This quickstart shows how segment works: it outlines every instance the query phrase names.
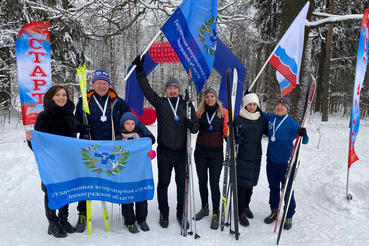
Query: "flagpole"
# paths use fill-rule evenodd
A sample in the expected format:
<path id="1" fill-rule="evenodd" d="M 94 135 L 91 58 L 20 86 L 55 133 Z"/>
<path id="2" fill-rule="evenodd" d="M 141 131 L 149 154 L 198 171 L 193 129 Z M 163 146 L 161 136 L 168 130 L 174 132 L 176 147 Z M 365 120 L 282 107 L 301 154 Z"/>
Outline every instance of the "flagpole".
<path id="1" fill-rule="evenodd" d="M 273 54 L 275 50 L 273 50 L 273 51 L 263 66 L 260 71 L 257 75 L 256 77 L 250 86 L 248 90 L 250 92 L 253 86 L 256 82 L 257 80 L 258 79 L 265 68 Z"/>
<path id="2" fill-rule="evenodd" d="M 149 49 L 155 41 L 160 35 L 162 32 L 160 29 L 157 34 L 155 36 L 150 42 L 143 52 L 141 54 L 140 58 L 142 59 L 143 56 L 147 53 Z M 131 69 L 128 73 L 124 79 L 124 82 L 126 82 L 135 69 L 136 67 L 136 65 L 133 65 Z"/>
<path id="3" fill-rule="evenodd" d="M 347 170 L 347 179 L 346 192 L 346 196 L 347 200 L 350 200 L 348 201 L 352 200 L 352 195 L 348 193 L 348 189 L 349 179 L 349 167 Z"/>

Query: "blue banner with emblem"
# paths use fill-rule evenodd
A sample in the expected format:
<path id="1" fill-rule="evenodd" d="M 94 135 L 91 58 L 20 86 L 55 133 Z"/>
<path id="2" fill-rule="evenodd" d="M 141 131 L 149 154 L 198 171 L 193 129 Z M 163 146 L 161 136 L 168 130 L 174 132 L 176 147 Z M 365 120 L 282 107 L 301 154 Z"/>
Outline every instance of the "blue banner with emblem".
<path id="1" fill-rule="evenodd" d="M 32 130 L 33 136 L 31 142 L 41 179 L 47 189 L 50 209 L 57 209 L 67 204 L 85 200 L 97 200 L 110 202 L 119 204 L 123 204 L 147 200 L 151 200 L 154 195 L 154 184 L 151 164 L 152 148 L 152 143 L 150 138 L 144 138 L 128 140 L 114 141 L 88 140 L 60 136 L 36 131 Z"/>
<path id="2" fill-rule="evenodd" d="M 184 0 L 182 3 L 170 17 L 166 22 L 161 29 L 167 38 L 188 74 L 191 64 L 192 66 L 192 77 L 198 94 L 210 75 L 213 66 L 217 44 L 216 30 L 217 10 L 217 0 Z"/>

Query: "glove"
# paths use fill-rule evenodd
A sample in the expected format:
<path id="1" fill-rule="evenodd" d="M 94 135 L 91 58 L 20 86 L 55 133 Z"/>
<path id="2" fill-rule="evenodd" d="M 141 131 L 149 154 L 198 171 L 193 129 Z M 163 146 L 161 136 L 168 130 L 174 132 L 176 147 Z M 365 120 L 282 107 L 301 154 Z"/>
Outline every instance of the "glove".
<path id="1" fill-rule="evenodd" d="M 77 125 L 77 132 L 80 132 L 82 134 L 87 134 L 91 133 L 92 130 L 91 125 L 86 125 L 81 124 Z"/>
<path id="2" fill-rule="evenodd" d="M 236 144 L 242 144 L 243 140 L 243 138 L 239 136 L 236 136 L 235 141 Z"/>
<path id="3" fill-rule="evenodd" d="M 241 136 L 243 131 L 242 128 L 242 124 L 240 122 L 234 121 L 233 120 L 232 125 L 235 131 L 235 135 L 236 137 Z"/>
<path id="4" fill-rule="evenodd" d="M 190 119 L 186 118 L 184 123 L 185 127 L 189 129 L 193 129 L 194 125 L 194 122 Z"/>
<path id="5" fill-rule="evenodd" d="M 142 58 L 141 60 L 140 55 L 138 55 L 132 63 L 132 64 L 137 66 L 136 69 L 137 72 L 141 72 L 144 71 L 144 67 L 143 66 L 145 58 L 145 54 Z"/>
<path id="6" fill-rule="evenodd" d="M 298 135 L 302 137 L 306 137 L 307 135 L 307 133 L 306 128 L 302 127 L 297 130 Z"/>

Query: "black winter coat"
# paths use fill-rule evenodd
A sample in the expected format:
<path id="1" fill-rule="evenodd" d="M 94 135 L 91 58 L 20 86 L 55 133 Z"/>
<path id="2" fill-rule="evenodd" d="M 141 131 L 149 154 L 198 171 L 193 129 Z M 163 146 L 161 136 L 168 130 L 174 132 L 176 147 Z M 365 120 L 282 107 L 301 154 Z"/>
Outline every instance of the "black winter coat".
<path id="1" fill-rule="evenodd" d="M 261 142 L 263 134 L 267 134 L 267 125 L 265 120 L 263 116 L 256 120 L 249 120 L 242 117 L 239 115 L 235 117 L 235 124 L 240 123 L 242 126 L 241 135 L 238 137 L 240 142 L 238 150 L 237 159 L 237 178 L 238 186 L 245 187 L 252 189 L 252 187 L 257 185 L 259 177 L 261 164 L 262 152 L 262 147 Z"/>
<path id="2" fill-rule="evenodd" d="M 76 124 L 73 112 L 75 108 L 74 104 L 70 99 L 64 107 L 60 107 L 50 100 L 44 100 L 44 111 L 40 112 L 37 117 L 35 122 L 34 129 L 38 131 L 64 136 L 71 137 L 76 137 Z M 32 148 L 29 140 L 28 145 Z"/>
<path id="3" fill-rule="evenodd" d="M 159 146 L 172 150 L 184 150 L 186 147 L 187 136 L 186 135 L 187 130 L 184 124 L 186 116 L 186 102 L 182 98 L 180 99 L 177 114 L 180 118 L 179 122 L 174 121 L 174 115 L 168 101 L 166 97 L 160 97 L 150 86 L 145 71 L 136 71 L 136 77 L 140 85 L 142 91 L 147 100 L 155 107 L 157 115 L 158 129 L 157 141 Z M 191 111 L 191 118 L 195 122 L 193 129 L 191 129 L 192 134 L 198 132 L 199 124 L 197 121 L 196 113 L 192 103 L 190 103 Z"/>

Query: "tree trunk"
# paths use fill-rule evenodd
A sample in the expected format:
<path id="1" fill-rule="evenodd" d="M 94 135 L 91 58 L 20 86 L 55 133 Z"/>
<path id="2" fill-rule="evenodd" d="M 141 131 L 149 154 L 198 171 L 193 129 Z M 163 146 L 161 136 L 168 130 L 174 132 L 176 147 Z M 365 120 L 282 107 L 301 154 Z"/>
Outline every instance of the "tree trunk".
<path id="1" fill-rule="evenodd" d="M 324 68 L 326 57 L 326 44 L 323 39 L 321 43 L 321 49 L 319 57 L 318 73 L 317 84 L 316 96 L 315 111 L 317 112 L 321 112 L 321 108 L 322 102 L 321 104 L 323 93 L 324 73 Z"/>
<path id="2" fill-rule="evenodd" d="M 328 121 L 329 109 L 329 90 L 330 76 L 330 72 L 332 53 L 333 30 L 333 24 L 329 24 L 328 27 L 327 37 L 326 50 L 326 56 L 324 70 L 324 74 L 322 104 L 322 116 L 321 120 L 324 122 Z M 332 14 L 334 13 L 334 0 L 328 0 L 329 9 L 329 13 Z"/>

